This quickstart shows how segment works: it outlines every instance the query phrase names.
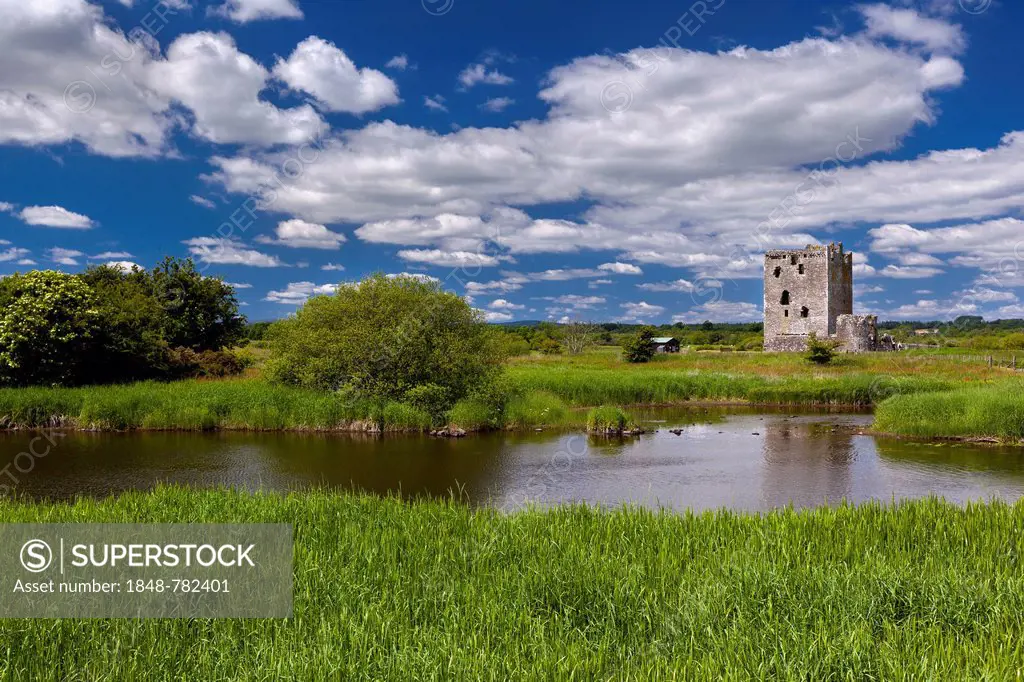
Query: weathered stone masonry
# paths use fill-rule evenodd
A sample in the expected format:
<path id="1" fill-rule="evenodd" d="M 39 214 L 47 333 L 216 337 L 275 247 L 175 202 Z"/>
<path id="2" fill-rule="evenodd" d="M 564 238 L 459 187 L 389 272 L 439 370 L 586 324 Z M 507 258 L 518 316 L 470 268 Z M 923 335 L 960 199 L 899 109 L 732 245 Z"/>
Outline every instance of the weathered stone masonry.
<path id="1" fill-rule="evenodd" d="M 808 336 L 813 333 L 820 339 L 832 339 L 840 343 L 839 349 L 848 352 L 862 352 L 887 349 L 887 343 L 878 342 L 876 316 L 853 316 L 853 285 L 852 254 L 844 252 L 842 243 L 824 246 L 809 245 L 804 250 L 775 250 L 765 253 L 764 290 L 764 323 L 765 351 L 798 352 L 806 349 Z"/>

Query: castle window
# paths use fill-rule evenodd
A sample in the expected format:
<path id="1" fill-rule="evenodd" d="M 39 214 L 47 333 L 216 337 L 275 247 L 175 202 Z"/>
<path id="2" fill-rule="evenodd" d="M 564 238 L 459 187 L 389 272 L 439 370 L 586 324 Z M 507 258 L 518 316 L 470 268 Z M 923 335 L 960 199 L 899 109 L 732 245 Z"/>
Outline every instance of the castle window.
<path id="1" fill-rule="evenodd" d="M 781 274 L 781 267 L 775 267 L 774 272 L 774 277 L 779 278 Z"/>
<path id="2" fill-rule="evenodd" d="M 789 317 L 789 311 L 790 310 L 786 309 L 784 311 L 784 317 Z"/>
<path id="3" fill-rule="evenodd" d="M 803 274 L 805 274 L 805 268 L 804 264 L 799 264 L 798 269 L 798 273 L 802 275 Z"/>
<path id="4" fill-rule="evenodd" d="M 790 295 L 788 290 L 784 290 L 782 293 L 780 303 L 782 305 L 788 305 L 790 302 Z"/>
<path id="5" fill-rule="evenodd" d="M 805 306 L 801 308 L 801 317 L 806 319 L 809 315 L 809 308 Z"/>

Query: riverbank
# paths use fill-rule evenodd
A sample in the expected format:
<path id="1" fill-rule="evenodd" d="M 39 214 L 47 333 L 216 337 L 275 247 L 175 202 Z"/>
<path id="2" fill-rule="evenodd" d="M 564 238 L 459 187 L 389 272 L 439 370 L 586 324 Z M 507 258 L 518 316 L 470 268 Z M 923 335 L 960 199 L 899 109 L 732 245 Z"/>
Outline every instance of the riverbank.
<path id="1" fill-rule="evenodd" d="M 1011 369 L 967 364 L 937 353 L 882 353 L 842 356 L 826 367 L 814 366 L 795 354 L 729 353 L 685 353 L 657 356 L 651 364 L 624 364 L 616 349 L 601 348 L 576 356 L 526 356 L 512 359 L 498 384 L 487 391 L 485 397 L 460 401 L 440 419 L 422 406 L 370 400 L 271 384 L 260 377 L 258 366 L 248 378 L 134 384 L 65 389 L 43 388 L 0 389 L 0 429 L 49 428 L 99 430 L 428 432 L 444 421 L 455 429 L 472 431 L 586 427 L 590 408 L 619 407 L 628 414 L 643 406 L 719 404 L 864 409 L 881 406 L 876 431 L 916 437 L 995 437 L 1011 441 L 1022 424 L 1008 388 L 1006 400 L 987 401 L 978 417 L 948 420 L 976 390 L 1003 391 L 1002 386 L 1015 387 L 1022 384 Z"/>
<path id="2" fill-rule="evenodd" d="M 876 409 L 876 417 L 873 429 L 879 432 L 917 438 L 971 440 L 987 440 L 1009 444 L 1024 444 L 1024 381 L 1007 381 L 991 386 L 958 389 L 948 391 L 896 396 L 880 404 Z"/>
<path id="3" fill-rule="evenodd" d="M 0 520 L 9 523 L 287 522 L 295 524 L 294 618 L 287 620 L 0 620 L 0 679 L 516 679 L 784 678 L 789 679 L 1017 679 L 1024 659 L 1024 585 L 1017 558 L 1024 553 L 1024 504 L 971 504 L 961 508 L 935 500 L 754 514 L 724 512 L 679 515 L 632 509 L 605 511 L 576 506 L 506 515 L 449 501 L 402 502 L 395 499 L 315 492 L 285 496 L 166 489 L 68 505 L 0 502 Z"/>
<path id="4" fill-rule="evenodd" d="M 430 431 L 432 416 L 419 407 L 397 402 L 381 402 L 271 384 L 259 378 L 250 378 L 74 388 L 0 389 L 0 428 L 55 428 L 85 430 L 146 430 L 361 431 Z M 660 405 L 715 403 L 863 408 L 896 391 L 911 392 L 952 388 L 950 381 L 925 377 L 911 378 L 898 384 L 863 373 L 834 377 L 766 377 L 668 370 L 639 372 L 629 368 L 610 370 L 578 367 L 548 368 L 510 366 L 498 399 L 462 401 L 446 414 L 450 425 L 469 431 L 500 429 L 573 428 L 585 426 L 590 407 Z"/>

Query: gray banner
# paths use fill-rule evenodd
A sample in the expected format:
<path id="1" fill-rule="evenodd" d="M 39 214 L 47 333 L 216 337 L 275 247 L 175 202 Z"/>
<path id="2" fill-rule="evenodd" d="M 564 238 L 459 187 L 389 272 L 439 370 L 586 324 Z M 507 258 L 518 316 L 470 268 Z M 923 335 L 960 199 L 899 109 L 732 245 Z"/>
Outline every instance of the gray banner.
<path id="1" fill-rule="evenodd" d="M 293 532 L 290 524 L 0 524 L 0 618 L 284 618 L 292 616 Z"/>

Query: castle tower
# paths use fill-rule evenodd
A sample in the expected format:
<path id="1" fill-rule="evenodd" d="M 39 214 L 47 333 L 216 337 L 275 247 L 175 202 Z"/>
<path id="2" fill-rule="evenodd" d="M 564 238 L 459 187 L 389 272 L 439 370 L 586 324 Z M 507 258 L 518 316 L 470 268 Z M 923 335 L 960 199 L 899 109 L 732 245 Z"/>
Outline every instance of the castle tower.
<path id="1" fill-rule="evenodd" d="M 773 250 L 765 253 L 764 286 L 764 334 L 766 351 L 801 351 L 805 349 L 808 335 L 813 332 L 820 340 L 836 335 L 838 316 L 853 314 L 853 293 L 852 254 L 844 253 L 842 243 L 826 246 L 809 245 L 803 250 Z"/>

